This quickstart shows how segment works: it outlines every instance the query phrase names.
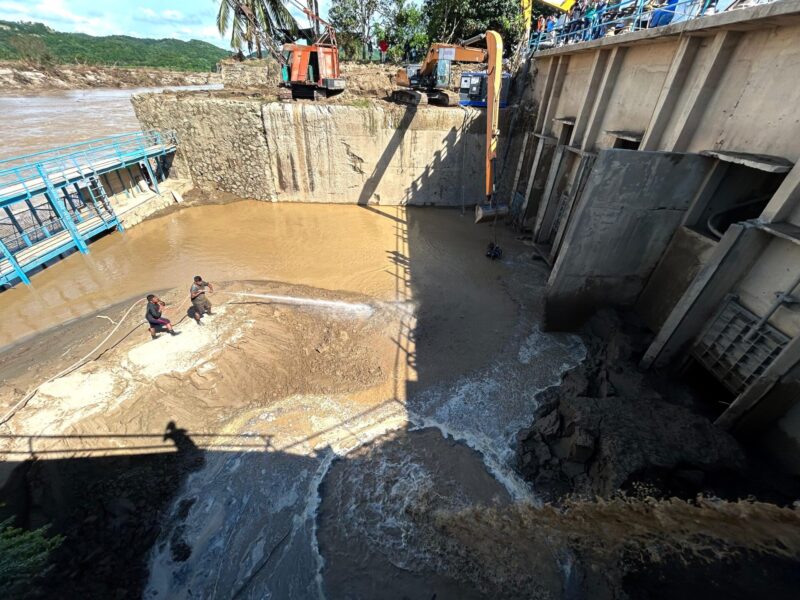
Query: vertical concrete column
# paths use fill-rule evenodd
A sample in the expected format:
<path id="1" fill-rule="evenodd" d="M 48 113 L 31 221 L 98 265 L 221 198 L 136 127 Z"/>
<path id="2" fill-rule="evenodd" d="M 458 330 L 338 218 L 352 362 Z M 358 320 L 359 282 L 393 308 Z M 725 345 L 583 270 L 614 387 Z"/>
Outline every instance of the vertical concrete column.
<path id="1" fill-rule="evenodd" d="M 800 162 L 795 164 L 791 170 L 786 176 L 780 186 L 771 199 L 760 217 L 760 221 L 770 223 L 786 221 L 789 217 L 800 205 Z"/>
<path id="2" fill-rule="evenodd" d="M 584 134 L 586 130 L 595 102 L 611 51 L 606 49 L 596 49 L 594 55 L 589 78 L 585 93 L 578 112 L 569 145 L 575 147 L 579 147 L 584 148 L 583 143 Z"/>
<path id="3" fill-rule="evenodd" d="M 59 204 L 57 192 L 50 181 L 41 165 L 37 163 L 36 168 L 46 187 L 46 195 L 51 205 L 58 215 L 67 230 L 70 234 L 76 246 L 82 254 L 88 253 L 88 248 L 85 242 L 80 235 L 75 226 L 75 225 L 66 209 Z"/>
<path id="4" fill-rule="evenodd" d="M 686 36 L 681 39 L 666 76 L 655 108 L 640 145 L 640 150 L 647 151 L 657 150 L 665 129 L 674 111 L 679 98 L 683 90 L 687 75 L 695 59 L 702 39 L 698 37 Z"/>
<path id="5" fill-rule="evenodd" d="M 556 72 L 561 56 L 553 56 L 548 59 L 548 67 L 541 102 L 537 112 L 536 121 L 534 127 L 534 133 L 544 133 L 544 117 L 549 101 L 555 79 Z"/>
<path id="6" fill-rule="evenodd" d="M 562 55 L 559 58 L 549 99 L 547 105 L 546 110 L 539 112 L 543 112 L 543 121 L 541 125 L 541 129 L 543 133 L 550 133 L 552 130 L 552 122 L 556 115 L 556 112 L 570 59 L 570 55 Z"/>
<path id="7" fill-rule="evenodd" d="M 662 150 L 682 152 L 687 149 L 705 111 L 721 79 L 733 53 L 741 37 L 741 33 L 727 30 L 717 33 L 707 51 L 708 57 L 695 79 L 690 81 L 685 93 L 685 100 L 680 111 L 676 113 L 671 121 L 671 125 L 665 133 L 661 145 Z"/>
<path id="8" fill-rule="evenodd" d="M 586 131 L 583 138 L 581 147 L 586 150 L 591 150 L 595 146 L 603 119 L 620 71 L 627 49 L 621 46 L 615 46 L 607 58 L 603 75 L 598 92 L 586 124 Z"/>

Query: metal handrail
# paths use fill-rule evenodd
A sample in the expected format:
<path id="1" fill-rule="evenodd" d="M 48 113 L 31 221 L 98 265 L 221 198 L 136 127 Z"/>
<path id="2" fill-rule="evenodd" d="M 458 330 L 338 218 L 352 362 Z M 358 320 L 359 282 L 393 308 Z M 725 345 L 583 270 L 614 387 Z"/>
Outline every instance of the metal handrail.
<path id="1" fill-rule="evenodd" d="M 29 196 L 27 182 L 41 178 L 39 168 L 47 175 L 62 173 L 75 170 L 82 172 L 81 166 L 89 167 L 102 161 L 112 159 L 121 164 L 131 163 L 141 159 L 145 149 L 152 146 L 165 148 L 177 144 L 176 135 L 173 131 L 163 132 L 152 130 L 113 136 L 67 146 L 54 150 L 36 153 L 0 161 L 0 200 L 11 196 L 9 191 L 4 197 L 1 189 L 20 184 Z M 21 165 L 8 166 L 20 162 L 26 163 Z"/>
<path id="2" fill-rule="evenodd" d="M 117 143 L 121 140 L 128 139 L 137 139 L 144 136 L 153 135 L 159 138 L 163 137 L 169 141 L 175 141 L 175 131 L 161 132 L 157 130 L 145 130 L 112 135 L 76 143 L 65 145 L 55 149 L 42 151 L 0 160 L 0 172 L 5 164 L 19 162 L 27 163 L 36 162 L 42 162 L 49 155 L 51 158 L 68 156 L 75 152 L 104 147 Z"/>
<path id="3" fill-rule="evenodd" d="M 710 5 L 712 0 L 680 0 L 673 4 L 663 4 L 659 6 L 651 6 L 649 0 L 621 0 L 616 3 L 608 5 L 590 17 L 582 16 L 580 22 L 590 21 L 587 26 L 576 28 L 576 22 L 567 22 L 549 31 L 538 32 L 531 36 L 530 47 L 532 52 L 558 47 L 571 43 L 580 43 L 606 37 L 609 30 L 615 30 L 615 35 L 649 28 L 655 16 L 672 14 L 669 23 L 657 27 L 690 20 L 704 16 Z M 604 16 L 616 16 L 605 20 Z M 622 13 L 621 17 L 616 15 Z"/>

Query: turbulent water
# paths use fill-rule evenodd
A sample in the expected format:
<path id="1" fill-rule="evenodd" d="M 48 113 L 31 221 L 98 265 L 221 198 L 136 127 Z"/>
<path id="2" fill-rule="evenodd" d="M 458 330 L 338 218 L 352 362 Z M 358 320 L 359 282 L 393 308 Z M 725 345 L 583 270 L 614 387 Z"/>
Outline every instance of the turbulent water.
<path id="1" fill-rule="evenodd" d="M 481 597 L 455 576 L 450 577 L 435 556 L 439 540 L 413 520 L 410 510 L 459 509 L 478 504 L 508 503 L 511 499 L 533 501 L 532 492 L 513 470 L 513 437 L 535 408 L 537 392 L 557 383 L 562 373 L 582 360 L 584 348 L 573 336 L 544 334 L 534 329 L 515 352 L 509 353 L 478 371 L 456 381 L 412 394 L 405 403 L 390 401 L 364 413 L 346 397 L 295 397 L 242 418 L 233 426 L 238 432 L 258 433 L 268 424 L 307 419 L 312 412 L 318 436 L 292 438 L 285 429 L 273 445 L 292 448 L 291 453 L 250 452 L 215 458 L 202 471 L 192 476 L 176 506 L 192 504 L 187 515 L 172 514 L 173 524 L 152 558 L 149 596 L 190 598 L 191 590 L 210 590 L 207 597 L 221 597 L 233 589 L 235 598 L 340 597 L 348 590 L 361 590 L 355 597 L 371 597 L 387 580 L 398 591 L 437 593 L 439 598 Z M 189 560 L 174 560 L 174 536 L 193 549 Z M 445 440 L 450 434 L 478 452 L 464 452 Z M 331 482 L 326 478 L 336 460 Z M 324 507 L 318 521 L 320 501 Z"/>

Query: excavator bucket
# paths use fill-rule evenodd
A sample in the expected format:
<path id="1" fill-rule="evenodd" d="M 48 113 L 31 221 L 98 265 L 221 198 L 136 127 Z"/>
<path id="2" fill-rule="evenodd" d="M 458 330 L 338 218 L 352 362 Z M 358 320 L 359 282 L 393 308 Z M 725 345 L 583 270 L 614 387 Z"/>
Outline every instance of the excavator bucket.
<path id="1" fill-rule="evenodd" d="M 509 214 L 509 204 L 478 204 L 475 208 L 475 224 L 483 223 L 494 220 L 494 219 L 504 217 Z"/>

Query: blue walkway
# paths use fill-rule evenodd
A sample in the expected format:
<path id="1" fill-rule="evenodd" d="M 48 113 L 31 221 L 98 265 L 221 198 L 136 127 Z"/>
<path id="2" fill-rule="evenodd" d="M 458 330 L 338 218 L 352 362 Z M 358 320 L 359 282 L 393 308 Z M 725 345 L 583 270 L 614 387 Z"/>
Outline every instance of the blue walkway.
<path id="1" fill-rule="evenodd" d="M 118 192 L 130 193 L 120 173 L 126 172 L 130 185 L 133 181 L 131 169 L 139 171 L 153 189 L 158 193 L 158 180 L 164 177 L 162 159 L 176 151 L 176 141 L 173 133 L 163 134 L 157 131 L 146 131 L 112 136 L 42 152 L 0 161 L 0 223 L 4 226 L 0 236 L 0 285 L 21 281 L 29 285 L 29 273 L 59 255 L 74 249 L 84 253 L 88 252 L 87 240 L 107 230 L 123 229 L 108 197 L 116 191 L 106 189 L 114 174 L 120 184 Z"/>

